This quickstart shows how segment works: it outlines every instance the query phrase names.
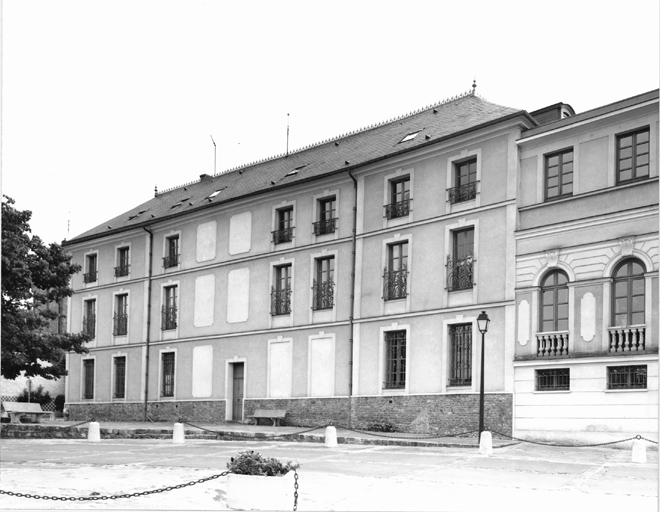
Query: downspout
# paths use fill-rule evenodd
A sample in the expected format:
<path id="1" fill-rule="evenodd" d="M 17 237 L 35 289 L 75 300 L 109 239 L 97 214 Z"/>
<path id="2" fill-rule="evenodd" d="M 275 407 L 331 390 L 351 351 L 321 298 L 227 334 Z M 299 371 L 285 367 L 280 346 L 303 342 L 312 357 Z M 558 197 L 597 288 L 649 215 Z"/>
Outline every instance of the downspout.
<path id="1" fill-rule="evenodd" d="M 349 405 L 348 428 L 352 428 L 353 392 L 353 372 L 354 350 L 354 317 L 355 295 L 356 269 L 356 253 L 357 231 L 357 224 L 358 186 L 356 178 L 352 174 L 349 168 L 348 173 L 354 184 L 353 226 L 352 245 L 352 259 L 351 282 L 350 309 L 349 325 L 350 327 L 350 337 L 349 341 L 350 345 L 349 374 L 349 386 L 348 390 L 349 398 Z"/>
<path id="2" fill-rule="evenodd" d="M 147 308 L 147 321 L 146 344 L 145 371 L 144 405 L 143 418 L 144 423 L 148 420 L 148 415 L 147 411 L 148 403 L 149 375 L 150 334 L 151 314 L 152 276 L 153 252 L 153 232 L 149 230 L 145 225 L 143 228 L 149 235 L 149 252 L 148 275 Z"/>

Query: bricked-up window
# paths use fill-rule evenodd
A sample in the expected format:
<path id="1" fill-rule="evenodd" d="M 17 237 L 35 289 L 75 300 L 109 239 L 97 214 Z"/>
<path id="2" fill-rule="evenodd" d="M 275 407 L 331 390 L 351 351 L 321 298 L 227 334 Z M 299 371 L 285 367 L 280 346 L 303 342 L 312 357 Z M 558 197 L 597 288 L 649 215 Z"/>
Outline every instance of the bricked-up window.
<path id="1" fill-rule="evenodd" d="M 572 195 L 573 191 L 573 161 L 574 159 L 573 148 L 545 156 L 545 194 L 546 200 L 550 200 L 558 198 Z"/>
<path id="2" fill-rule="evenodd" d="M 124 356 L 114 357 L 114 384 L 113 397 L 119 399 L 125 398 L 125 394 L 126 374 L 126 357 Z"/>
<path id="3" fill-rule="evenodd" d="M 638 260 L 632 259 L 628 259 L 619 264 L 614 273 L 612 300 L 612 308 L 613 326 L 620 326 L 641 325 L 645 323 L 645 285 L 644 268 Z"/>
<path id="4" fill-rule="evenodd" d="M 91 254 L 86 256 L 86 261 L 85 263 L 86 271 L 83 275 L 84 282 L 89 283 L 96 282 L 98 278 L 98 268 L 97 263 L 98 261 L 97 254 Z"/>
<path id="5" fill-rule="evenodd" d="M 562 271 L 556 270 L 547 274 L 541 284 L 540 332 L 549 332 L 564 331 L 568 330 L 568 276 Z"/>
<path id="6" fill-rule="evenodd" d="M 607 389 L 613 390 L 620 389 L 647 389 L 647 365 L 630 365 L 628 366 L 623 366 L 607 367 Z"/>
<path id="7" fill-rule="evenodd" d="M 83 362 L 83 399 L 94 399 L 94 371 L 95 361 L 92 359 L 84 359 Z"/>
<path id="8" fill-rule="evenodd" d="M 647 178 L 649 175 L 649 127 L 637 131 L 617 136 L 617 182 L 621 183 L 633 180 Z"/>
<path id="9" fill-rule="evenodd" d="M 175 352 L 166 352 L 162 354 L 162 378 L 161 397 L 173 397 L 174 395 L 175 362 Z"/>
<path id="10" fill-rule="evenodd" d="M 566 368 L 562 368 L 560 369 L 551 369 L 537 370 L 535 371 L 536 391 L 553 391 L 570 390 L 570 369 Z"/>
<path id="11" fill-rule="evenodd" d="M 449 386 L 467 386 L 472 384 L 472 377 L 471 373 L 472 367 L 472 324 L 458 324 L 449 326 L 450 352 L 450 371 Z"/>
<path id="12" fill-rule="evenodd" d="M 390 184 L 390 203 L 385 206 L 385 214 L 388 219 L 398 218 L 408 216 L 410 211 L 410 176 L 406 176 L 406 177 L 391 181 Z"/>
<path id="13" fill-rule="evenodd" d="M 397 331 L 389 331 L 385 333 L 385 346 L 386 360 L 384 389 L 400 389 L 405 388 L 406 380 L 406 330 L 399 330 Z"/>
<path id="14" fill-rule="evenodd" d="M 169 268 L 178 266 L 179 262 L 179 235 L 175 235 L 166 238 L 166 255 L 163 259 L 163 268 Z"/>
<path id="15" fill-rule="evenodd" d="M 477 158 L 468 160 L 454 164 L 454 187 L 449 190 L 449 199 L 451 204 L 472 200 L 476 197 L 477 173 Z"/>

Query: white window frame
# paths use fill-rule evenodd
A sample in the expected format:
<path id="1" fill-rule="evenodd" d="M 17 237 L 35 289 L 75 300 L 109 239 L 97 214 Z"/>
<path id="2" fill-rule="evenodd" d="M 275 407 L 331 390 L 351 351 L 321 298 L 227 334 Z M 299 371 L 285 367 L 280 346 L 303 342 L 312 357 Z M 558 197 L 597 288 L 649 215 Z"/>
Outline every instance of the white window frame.
<path id="1" fill-rule="evenodd" d="M 118 402 L 123 402 L 127 401 L 128 389 L 128 381 L 129 369 L 128 371 L 129 360 L 127 352 L 120 351 L 115 353 L 111 357 L 111 367 L 110 390 L 110 397 L 111 401 Z M 115 359 L 120 357 L 124 357 L 125 359 L 124 394 L 124 398 L 115 398 L 114 393 L 116 380 L 115 363 Z"/>
<path id="2" fill-rule="evenodd" d="M 396 233 L 392 238 L 382 240 L 381 256 L 380 285 L 381 292 L 380 311 L 380 316 L 391 314 L 410 312 L 411 304 L 411 300 L 413 267 L 412 263 L 413 259 L 413 244 L 412 246 L 413 235 Z M 389 246 L 401 243 L 406 241 L 408 245 L 408 261 L 407 265 L 408 271 L 406 294 L 405 300 L 400 300 L 386 301 L 383 294 L 384 286 L 382 271 L 388 264 Z"/>
<path id="3" fill-rule="evenodd" d="M 295 296 L 296 292 L 295 287 L 295 258 L 285 258 L 283 255 L 279 260 L 270 262 L 268 297 L 268 306 L 267 310 L 268 318 L 268 328 L 279 327 L 287 327 L 293 325 L 293 317 L 295 309 Z M 271 293 L 275 284 L 276 274 L 276 267 L 287 266 L 285 265 L 290 265 L 291 269 L 291 275 L 290 279 L 291 285 L 291 312 L 287 315 L 272 315 Z"/>
<path id="4" fill-rule="evenodd" d="M 313 243 L 320 241 L 332 240 L 333 239 L 338 239 L 339 235 L 339 229 L 338 225 L 339 221 L 339 210 L 340 206 L 339 197 L 340 193 L 339 189 L 331 190 L 326 189 L 321 193 L 313 196 L 313 200 L 312 223 L 318 222 L 320 213 L 320 202 L 325 199 L 328 199 L 334 196 L 335 200 L 335 208 L 337 220 L 337 225 L 334 233 L 332 233 L 321 235 L 316 235 L 312 225 L 312 233 Z"/>
<path id="5" fill-rule="evenodd" d="M 158 313 L 160 316 L 159 328 L 161 335 L 160 340 L 169 340 L 177 338 L 179 333 L 181 313 L 180 307 L 181 297 L 181 288 L 179 280 L 171 280 L 171 279 L 166 282 L 161 283 L 161 288 L 160 307 Z M 174 287 L 174 285 L 177 289 L 176 299 L 175 303 L 177 310 L 177 326 L 175 329 L 165 330 L 163 328 L 162 309 L 165 304 L 166 293 L 165 292 L 165 288 Z"/>
<path id="6" fill-rule="evenodd" d="M 297 212 L 297 201 L 295 200 L 288 201 L 284 200 L 278 204 L 272 206 L 271 231 L 268 233 L 271 252 L 273 252 L 290 249 L 296 247 L 296 238 L 298 229 Z M 293 208 L 292 216 L 293 232 L 291 241 L 283 243 L 275 244 L 273 240 L 273 236 L 272 232 L 277 230 L 277 227 L 279 223 L 279 211 L 291 207 Z"/>
<path id="7" fill-rule="evenodd" d="M 94 294 L 89 294 L 81 297 L 81 315 L 80 319 L 81 333 L 82 331 L 82 323 L 86 313 L 86 302 L 94 300 L 94 306 L 95 324 L 94 337 L 87 344 L 88 347 L 93 348 L 97 346 L 98 342 L 99 335 L 98 320 L 98 314 L 99 302 L 98 295 Z"/>
<path id="8" fill-rule="evenodd" d="M 482 151 L 480 147 L 472 150 L 464 149 L 459 153 L 447 158 L 447 166 L 446 189 L 455 188 L 455 175 L 456 165 L 476 157 L 476 180 L 478 184 L 475 199 L 459 203 L 452 204 L 449 200 L 448 193 L 446 198 L 447 204 L 447 213 L 454 213 L 469 209 L 481 207 L 481 188 L 482 166 Z"/>
<path id="9" fill-rule="evenodd" d="M 404 395 L 409 393 L 410 381 L 410 348 L 411 338 L 410 333 L 411 329 L 410 324 L 404 324 L 400 325 L 397 321 L 391 324 L 380 328 L 379 339 L 379 368 L 377 388 L 379 395 Z M 386 358 L 385 337 L 386 333 L 393 331 L 406 331 L 406 381 L 404 389 L 386 389 L 383 387 L 386 371 Z"/>
<path id="10" fill-rule="evenodd" d="M 477 320 L 477 316 L 470 316 L 456 315 L 454 318 L 443 320 L 443 347 L 442 354 L 444 374 L 441 384 L 441 393 L 470 393 L 478 391 L 480 366 L 479 358 L 481 347 L 477 342 L 480 338 L 481 334 L 478 329 Z M 450 326 L 460 324 L 472 324 L 472 355 L 471 359 L 472 371 L 472 381 L 470 386 L 448 386 L 451 359 L 450 354 Z"/>
<path id="11" fill-rule="evenodd" d="M 177 375 L 178 365 L 177 348 L 173 348 L 168 346 L 159 350 L 158 363 L 159 367 L 158 376 L 158 401 L 172 401 L 177 399 Z M 173 388 L 173 396 L 163 396 L 163 378 L 164 374 L 163 367 L 163 353 L 174 353 L 174 365 Z"/>
<path id="12" fill-rule="evenodd" d="M 161 268 L 162 273 L 166 273 L 176 271 L 181 269 L 182 253 L 182 230 L 171 230 L 163 235 L 162 255 L 160 268 Z M 178 261 L 176 266 L 165 268 L 162 263 L 163 263 L 163 259 L 169 255 L 169 244 L 168 240 L 174 237 L 178 237 L 178 246 L 179 252 L 178 257 Z M 148 250 L 147 252 L 147 258 L 148 256 Z"/>
<path id="13" fill-rule="evenodd" d="M 114 282 L 119 282 L 128 280 L 131 276 L 132 257 L 133 255 L 132 246 L 132 242 L 122 242 L 122 243 L 115 245 L 114 251 L 115 255 L 115 262 L 113 268 L 113 274 Z M 116 277 L 115 273 L 115 268 L 119 266 L 119 251 L 124 248 L 128 248 L 128 274 L 125 276 Z"/>
<path id="14" fill-rule="evenodd" d="M 473 285 L 471 289 L 451 291 L 448 290 L 447 283 L 448 271 L 447 273 L 446 259 L 442 262 L 443 294 L 443 307 L 449 307 L 455 305 L 469 305 L 478 303 L 479 261 L 480 263 L 479 250 L 479 219 L 467 220 L 461 217 L 457 223 L 445 226 L 445 232 L 444 255 L 453 255 L 453 248 L 454 232 L 472 228 L 474 231 L 474 242 Z M 454 304 L 450 304 L 450 298 L 453 299 Z M 462 297 L 457 300 L 456 297 Z"/>
<path id="15" fill-rule="evenodd" d="M 339 262 L 338 257 L 339 251 L 323 249 L 321 252 L 310 255 L 310 278 L 309 287 L 310 291 L 309 306 L 309 323 L 315 323 L 331 321 L 335 323 L 337 312 L 337 301 L 339 285 L 337 276 L 338 272 Z M 334 258 L 334 290 L 333 305 L 332 309 L 318 310 L 313 310 L 313 284 L 317 274 L 317 260 L 331 257 Z"/>
<path id="16" fill-rule="evenodd" d="M 115 344 L 122 341 L 127 344 L 130 337 L 130 290 L 121 288 L 113 293 L 113 311 L 111 329 L 111 335 L 113 339 Z M 114 318 L 117 311 L 118 296 L 122 295 L 126 295 L 126 310 L 128 318 L 127 323 L 127 331 L 125 335 L 114 335 Z"/>
<path id="17" fill-rule="evenodd" d="M 383 208 L 382 212 L 383 222 L 383 229 L 411 223 L 414 221 L 414 167 L 405 168 L 400 167 L 392 173 L 388 174 L 383 177 Z M 391 190 L 392 183 L 406 177 L 409 177 L 410 186 L 409 187 L 409 195 L 410 201 L 409 214 L 406 216 L 392 219 L 388 219 L 385 210 L 385 206 L 390 204 L 392 195 Z"/>
<path id="18" fill-rule="evenodd" d="M 83 256 L 83 274 L 90 272 L 88 264 L 90 256 L 96 256 L 97 272 L 97 279 L 94 281 L 89 283 L 85 283 L 83 275 L 83 289 L 94 287 L 96 287 L 99 285 L 100 277 L 100 251 L 97 249 L 85 252 Z"/>
<path id="19" fill-rule="evenodd" d="M 81 375 L 80 384 L 80 401 L 88 403 L 96 401 L 98 396 L 98 389 L 97 382 L 98 378 L 97 363 L 97 357 L 94 355 L 82 357 L 80 361 L 80 377 Z M 84 361 L 88 360 L 92 360 L 94 363 L 94 381 L 93 385 L 94 387 L 93 394 L 93 398 L 85 398 L 85 384 Z"/>

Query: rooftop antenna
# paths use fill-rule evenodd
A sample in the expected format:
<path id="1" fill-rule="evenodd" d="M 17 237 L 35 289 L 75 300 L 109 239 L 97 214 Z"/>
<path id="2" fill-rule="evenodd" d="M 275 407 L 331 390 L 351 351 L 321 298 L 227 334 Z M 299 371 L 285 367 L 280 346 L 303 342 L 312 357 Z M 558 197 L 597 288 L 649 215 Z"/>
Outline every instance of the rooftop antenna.
<path id="1" fill-rule="evenodd" d="M 286 155 L 288 158 L 289 150 L 289 113 L 287 113 L 287 134 L 286 151 Z"/>
<path id="2" fill-rule="evenodd" d="M 216 173 L 216 160 L 217 146 L 211 134 L 210 136 L 214 146 L 214 176 Z"/>
<path id="3" fill-rule="evenodd" d="M 67 239 L 68 241 L 70 230 L 70 211 L 68 212 L 67 229 Z"/>

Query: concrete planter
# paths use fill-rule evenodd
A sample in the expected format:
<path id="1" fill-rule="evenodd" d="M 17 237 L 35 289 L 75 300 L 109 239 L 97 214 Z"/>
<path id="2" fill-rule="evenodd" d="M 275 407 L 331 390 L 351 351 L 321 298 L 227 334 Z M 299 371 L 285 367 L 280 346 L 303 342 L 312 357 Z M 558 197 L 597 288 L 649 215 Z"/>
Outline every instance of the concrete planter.
<path id="1" fill-rule="evenodd" d="M 283 476 L 264 476 L 242 475 L 230 473 L 227 477 L 226 506 L 231 509 L 244 510 L 293 510 L 294 500 L 294 471 L 290 472 Z"/>

